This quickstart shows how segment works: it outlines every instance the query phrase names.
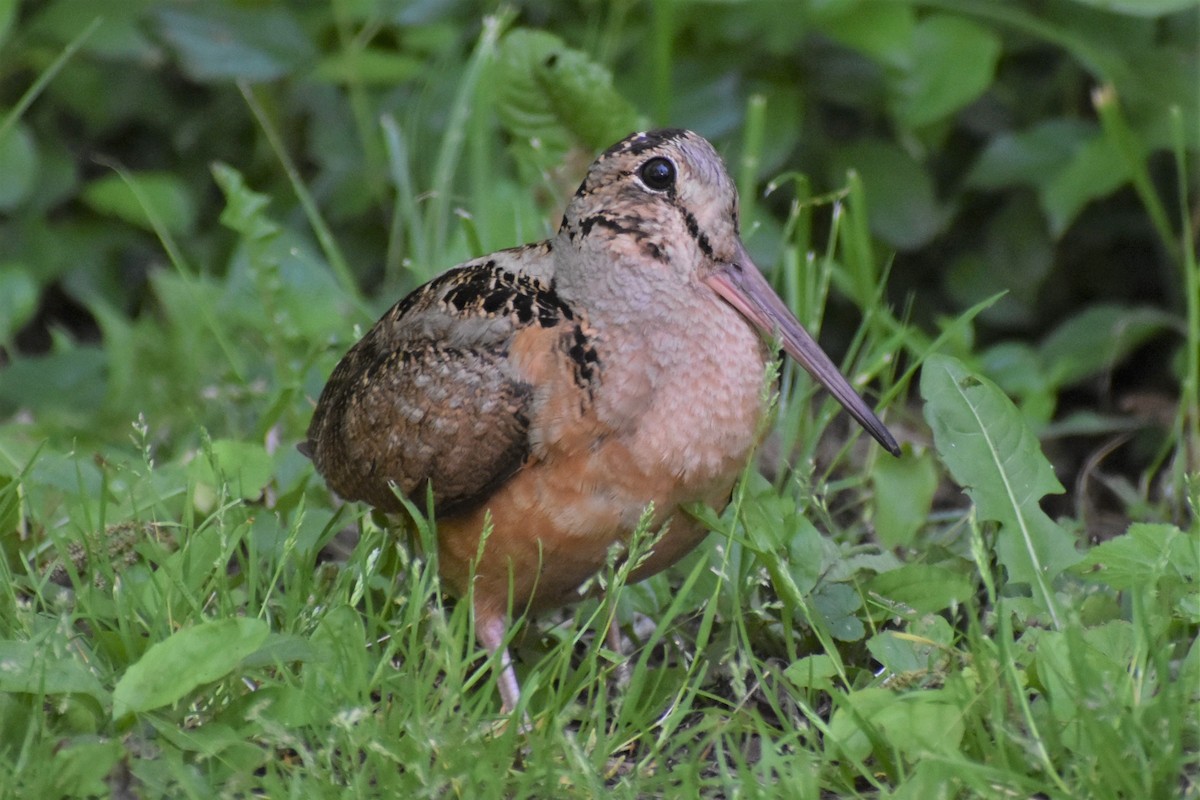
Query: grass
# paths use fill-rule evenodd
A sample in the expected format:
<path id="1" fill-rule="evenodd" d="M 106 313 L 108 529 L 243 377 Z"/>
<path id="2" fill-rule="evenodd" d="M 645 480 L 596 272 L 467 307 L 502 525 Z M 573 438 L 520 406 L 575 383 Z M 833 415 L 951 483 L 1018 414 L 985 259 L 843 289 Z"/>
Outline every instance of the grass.
<path id="1" fill-rule="evenodd" d="M 232 166 L 213 166 L 237 247 L 220 275 L 186 265 L 193 256 L 154 226 L 177 269 L 153 274 L 154 313 L 132 319 L 97 304 L 103 348 L 61 342 L 42 363 L 13 362 L 0 377 L 32 381 L 37 414 L 0 423 L 0 797 L 170 796 L 365 797 L 940 797 L 1155 798 L 1200 796 L 1199 481 L 1181 436 L 1165 456 L 1179 491 L 1114 538 L 1089 544 L 1078 519 L 1051 519 L 1039 501 L 1059 489 L 1028 417 L 982 374 L 969 338 L 985 300 L 930 335 L 880 303 L 888 270 L 869 234 L 862 184 L 852 174 L 836 196 L 812 198 L 805 179 L 778 180 L 773 199 L 792 198 L 782 224 L 762 210 L 745 221 L 750 244 L 814 334 L 832 305 L 863 319 L 847 350 L 845 371 L 886 399 L 889 423 L 912 432 L 899 463 L 852 436 L 830 401 L 814 402 L 808 377 L 784 364 L 769 453 L 748 468 L 723 514 L 695 509 L 715 533 L 666 576 L 624 587 L 628 566 L 599 575 L 606 597 L 521 626 L 513 640 L 528 723 L 500 714 L 494 667 L 474 638 L 468 604 L 443 597 L 432 561 L 436 521 L 403 536 L 362 508 L 336 504 L 295 449 L 322 381 L 354 336 L 401 291 L 472 254 L 543 236 L 550 217 L 505 165 L 487 109 L 466 113 L 497 30 L 484 29 L 477 56 L 457 87 L 432 187 L 416 186 L 406 123 L 386 117 L 381 132 L 394 199 L 382 295 L 363 300 L 339 245 L 255 92 L 243 86 L 245 100 L 302 206 L 313 235 L 281 220 Z M 1185 363 L 1200 364 L 1196 260 L 1189 247 L 1178 250 L 1187 308 Z M 109 382 L 93 413 L 54 399 L 100 358 Z M 738 185 L 757 186 L 763 100 L 751 100 Z M 618 686 L 620 657 L 607 649 L 602 632 L 614 617 L 628 637 L 628 680 Z M 1189 368 L 1176 428 L 1195 439 L 1195 368 Z M 444 186 L 470 165 L 469 214 L 458 215 Z M 658 25 L 669 27 L 668 4 L 658 4 Z"/>

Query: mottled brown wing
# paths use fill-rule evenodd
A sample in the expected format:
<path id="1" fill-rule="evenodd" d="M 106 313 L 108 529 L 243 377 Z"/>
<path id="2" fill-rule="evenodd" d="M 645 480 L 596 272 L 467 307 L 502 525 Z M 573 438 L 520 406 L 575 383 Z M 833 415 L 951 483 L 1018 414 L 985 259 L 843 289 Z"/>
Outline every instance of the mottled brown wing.
<path id="1" fill-rule="evenodd" d="M 504 347 L 462 349 L 426 340 L 396 342 L 393 347 L 379 348 L 378 337 L 368 336 L 352 349 L 334 371 L 325 389 L 309 430 L 309 446 L 316 467 L 334 491 L 347 500 L 361 500 L 385 510 L 399 510 L 400 505 L 389 483 L 423 507 L 427 481 L 432 482 L 435 506 L 442 514 L 480 499 L 519 469 L 528 453 L 528 411 L 532 388 L 510 377 Z"/>
<path id="2" fill-rule="evenodd" d="M 321 395 L 303 448 L 333 490 L 347 500 L 362 500 L 387 511 L 401 509 L 389 483 L 423 507 L 427 483 L 432 483 L 436 509 L 444 514 L 478 503 L 522 466 L 530 452 L 529 431 L 533 388 L 514 372 L 509 352 L 515 333 L 526 326 L 553 327 L 571 313 L 545 284 L 504 268 L 513 261 L 512 255 L 456 269 L 420 288 L 396 305 L 351 349 L 335 369 Z"/>

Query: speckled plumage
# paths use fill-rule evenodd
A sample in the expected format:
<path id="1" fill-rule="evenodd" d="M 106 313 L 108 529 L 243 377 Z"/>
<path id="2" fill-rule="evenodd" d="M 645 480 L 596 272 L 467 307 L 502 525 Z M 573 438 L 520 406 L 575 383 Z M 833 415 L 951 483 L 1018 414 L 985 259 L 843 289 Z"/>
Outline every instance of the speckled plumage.
<path id="1" fill-rule="evenodd" d="M 401 508 L 390 485 L 421 503 L 431 483 L 438 516 L 439 562 L 446 585 L 461 595 L 472 589 L 480 639 L 492 650 L 502 649 L 509 611 L 553 607 L 578 599 L 577 588 L 603 566 L 610 546 L 627 539 L 647 505 L 654 503 L 656 525 L 671 520 L 666 533 L 633 579 L 648 577 L 688 553 L 707 533 L 678 508 L 697 501 L 721 508 L 756 442 L 763 409 L 760 389 L 769 352 L 762 334 L 774 334 L 894 453 L 895 442 L 773 294 L 748 257 L 738 237 L 737 194 L 720 158 L 705 139 L 683 130 L 634 133 L 594 161 L 552 240 L 496 253 L 454 268 L 401 300 L 342 358 L 318 401 L 305 448 L 336 493 L 392 511 Z M 501 690 L 507 707 L 514 706 L 519 692 L 505 652 Z M 495 529 L 477 561 L 484 514 L 490 514 Z"/>
<path id="2" fill-rule="evenodd" d="M 392 307 L 338 364 L 329 380 L 309 428 L 309 449 L 319 470 L 338 494 L 393 512 L 402 508 L 388 482 L 394 482 L 403 494 L 423 498 L 426 483 L 431 482 L 439 515 L 471 506 L 519 469 L 529 454 L 531 386 L 510 368 L 513 336 L 524 329 L 554 329 L 560 349 L 576 354 L 576 384 L 586 390 L 595 357 L 574 314 L 547 284 L 521 270 L 524 263 L 549 256 L 549 244 L 504 251 L 451 270 L 423 286 Z"/>

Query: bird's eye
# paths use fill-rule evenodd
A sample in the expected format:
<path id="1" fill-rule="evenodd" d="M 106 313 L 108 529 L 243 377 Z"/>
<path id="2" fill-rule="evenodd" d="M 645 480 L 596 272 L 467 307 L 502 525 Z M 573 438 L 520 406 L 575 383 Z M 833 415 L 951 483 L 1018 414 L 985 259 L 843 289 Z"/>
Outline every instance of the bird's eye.
<path id="1" fill-rule="evenodd" d="M 649 160 L 640 168 L 639 175 L 643 183 L 652 190 L 659 191 L 666 191 L 674 186 L 676 175 L 675 166 L 668 158 L 657 157 Z"/>

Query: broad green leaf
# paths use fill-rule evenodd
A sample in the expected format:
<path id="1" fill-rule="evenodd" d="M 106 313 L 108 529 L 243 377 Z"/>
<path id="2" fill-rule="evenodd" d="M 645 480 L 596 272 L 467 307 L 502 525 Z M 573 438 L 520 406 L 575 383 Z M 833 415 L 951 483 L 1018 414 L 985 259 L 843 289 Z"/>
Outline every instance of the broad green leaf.
<path id="1" fill-rule="evenodd" d="M 880 632 L 869 639 L 866 644 L 873 657 L 889 671 L 895 675 L 905 673 L 935 671 L 943 668 L 946 663 L 955 634 L 949 623 L 941 616 L 931 615 L 912 624 L 904 631 L 889 630 Z"/>
<path id="2" fill-rule="evenodd" d="M 964 781 L 963 775 L 969 772 L 964 769 L 961 761 L 944 759 L 927 759 L 917 761 L 905 770 L 904 778 L 893 790 L 888 792 L 888 800 L 928 800 L 932 798 L 949 798 L 962 793 L 964 784 L 971 787 L 971 779 Z M 996 785 L 983 776 L 985 773 L 981 772 L 975 776 L 974 796 L 987 795 Z M 971 789 L 966 789 L 966 796 L 971 796 Z"/>
<path id="3" fill-rule="evenodd" d="M 789 582 L 788 591 L 793 590 L 802 596 L 808 594 L 827 571 L 830 557 L 826 552 L 827 545 L 816 528 L 797 507 L 793 499 L 776 491 L 762 475 L 754 474 L 748 480 L 740 515 L 747 545 L 768 567 L 774 579 Z M 779 569 L 787 572 L 787 577 L 778 573 Z"/>
<path id="4" fill-rule="evenodd" d="M 127 714 L 147 711 L 169 705 L 184 697 L 197 687 L 223 678 L 237 668 L 243 659 L 256 651 L 267 639 L 270 632 L 267 624 L 259 619 L 233 618 L 207 622 L 178 631 L 166 639 L 151 646 L 139 660 L 129 667 L 116 685 L 113 695 L 113 719 L 119 719 Z"/>
<path id="5" fill-rule="evenodd" d="M 605 147 L 641 126 L 641 120 L 634 108 L 613 88 L 611 75 L 606 69 L 590 60 L 586 54 L 568 47 L 557 36 L 539 31 L 516 29 L 505 36 L 500 45 L 495 75 L 497 108 L 502 123 L 515 140 L 518 154 L 542 171 L 557 165 L 572 145 L 580 145 L 589 152 Z"/>
<path id="6" fill-rule="evenodd" d="M 258 649 L 243 660 L 242 665 L 248 668 L 259 667 L 273 667 L 280 664 L 286 664 L 316 660 L 324 655 L 308 639 L 291 634 L 271 633 Z"/>
<path id="7" fill-rule="evenodd" d="M 746 546 L 766 567 L 777 593 L 793 602 L 810 593 L 828 567 L 826 548 L 820 533 L 796 506 L 796 501 L 777 492 L 762 475 L 754 474 L 746 482 L 744 499 L 739 515 L 745 535 Z M 721 523 L 714 520 L 708 527 L 719 530 Z"/>
<path id="8" fill-rule="evenodd" d="M 29 321 L 37 309 L 39 295 L 38 286 L 23 266 L 10 263 L 0 263 L 0 343 L 6 342 Z"/>
<path id="9" fill-rule="evenodd" d="M 1200 112 L 1200 94 L 1195 88 L 1200 82 L 1200 61 L 1194 39 L 1181 46 L 1172 47 L 1156 43 L 1138 51 L 1130 66 L 1133 72 L 1133 79 L 1122 88 L 1121 101 L 1131 121 L 1136 121 L 1136 132 L 1148 151 L 1173 148 L 1174 144 L 1173 117 L 1178 112 L 1184 120 L 1195 119 Z M 1182 132 L 1184 147 L 1189 150 L 1200 148 L 1200 126 L 1186 124 Z M 1185 25 L 1178 28 L 1185 31 Z"/>
<path id="10" fill-rule="evenodd" d="M 108 702 L 108 695 L 97 676 L 68 650 L 55 648 L 47 640 L 37 641 L 0 641 L 0 692 L 11 692 L 51 696 L 69 694 L 78 694 L 90 696 L 102 704 Z"/>
<path id="11" fill-rule="evenodd" d="M 246 7 L 211 3 L 161 8 L 156 12 L 161 33 L 176 50 L 183 68 L 191 78 L 200 81 L 219 81 L 236 78 L 258 81 L 273 80 L 297 71 L 315 57 L 315 48 L 293 11 L 284 7 Z"/>
<path id="12" fill-rule="evenodd" d="M 912 543 L 917 532 L 927 519 L 938 482 L 938 477 L 932 453 L 925 451 L 917 453 L 908 448 L 900 459 L 880 459 L 875 465 L 871 475 L 874 491 L 872 497 L 875 530 L 883 544 L 889 547 L 907 546 Z"/>
<path id="13" fill-rule="evenodd" d="M 1000 38 L 996 33 L 965 18 L 947 15 L 934 14 L 918 22 L 912 37 L 913 56 L 910 68 L 900 72 L 892 82 L 892 111 L 905 127 L 915 128 L 935 123 L 955 113 L 980 96 L 992 83 L 1001 50 Z"/>
<path id="14" fill-rule="evenodd" d="M 1052 584 L 1063 569 L 1079 561 L 1072 537 L 1044 513 L 1038 504 L 1042 495 L 1064 491 L 1037 441 L 1010 400 L 991 381 L 969 372 L 958 360 L 940 355 L 931 355 L 922 368 L 921 393 L 926 402 L 925 416 L 932 429 L 938 456 L 974 502 L 979 519 L 1000 524 L 996 539 L 997 558 L 1007 571 L 1009 582 L 1030 585 L 1036 607 L 1050 614 L 1056 626 L 1062 624 Z"/>
<path id="15" fill-rule="evenodd" d="M 259 770 L 274 757 L 251 738 L 247 738 L 246 722 L 250 720 L 260 721 L 259 711 L 265 703 L 265 699 L 263 704 L 252 706 L 248 714 L 244 710 L 241 718 L 232 719 L 233 725 L 227 722 L 207 720 L 201 726 L 180 726 L 173 721 L 151 716 L 146 720 L 163 739 L 185 753 L 194 753 L 204 760 L 215 760 L 233 773 L 247 774 Z"/>
<path id="16" fill-rule="evenodd" d="M 1101 413 L 1086 409 L 1068 412 L 1069 413 L 1049 424 L 1041 431 L 1041 435 L 1050 438 L 1058 438 L 1078 436 L 1101 437 L 1138 430 L 1144 427 L 1144 421 L 1136 416 L 1125 413 Z"/>
<path id="17" fill-rule="evenodd" d="M 885 744 L 913 757 L 933 754 L 955 756 L 963 735 L 965 710 L 957 705 L 949 693 L 939 690 L 916 691 L 900 694 L 884 688 L 872 687 L 848 693 L 840 702 L 829 723 L 829 737 L 848 754 L 858 759 L 866 759 L 873 751 L 871 729 Z"/>
<path id="18" fill-rule="evenodd" d="M 35 179 L 38 173 L 39 157 L 37 146 L 27 127 L 22 122 L 18 121 L 5 132 L 0 132 L 0 211 L 11 211 L 21 205 L 33 188 Z M 0 119 L 4 118 L 4 113 L 0 113 Z"/>
<path id="19" fill-rule="evenodd" d="M 819 689 L 827 691 L 832 688 L 834 681 L 838 675 L 838 666 L 828 654 L 818 654 L 801 658 L 785 669 L 785 676 L 796 685 L 803 688 Z"/>
<path id="20" fill-rule="evenodd" d="M 980 359 L 981 369 L 999 384 L 1007 394 L 1019 398 L 1022 410 L 1039 431 L 1050 421 L 1056 406 L 1059 391 L 1100 373 L 1113 370 L 1147 340 L 1178 325 L 1176 318 L 1161 310 L 1148 307 L 1127 307 L 1111 305 L 1094 305 L 1061 323 L 1036 347 L 1017 341 L 1002 342 L 983 352 Z M 1088 422 L 1079 421 L 1080 431 L 1112 431 L 1114 422 L 1121 426 L 1119 418 L 1103 420 L 1094 417 Z M 1017 233 L 1014 229 L 1008 239 L 1014 241 Z"/>
<path id="21" fill-rule="evenodd" d="M 45 37 L 61 43 L 71 42 L 86 25 L 99 18 L 101 23 L 82 44 L 82 50 L 108 59 L 138 61 L 148 64 L 162 60 L 162 47 L 145 34 L 144 12 L 157 0 L 56 0 L 44 4 L 29 24 L 30 29 Z"/>
<path id="22" fill-rule="evenodd" d="M 1021 341 L 1005 341 L 992 346 L 980 353 L 979 360 L 983 371 L 1001 387 L 1007 395 L 1022 397 L 1037 393 L 1045 392 L 1051 389 L 1049 378 L 1044 372 L 1041 356 L 1033 346 Z"/>
<path id="23" fill-rule="evenodd" d="M 899 568 L 875 575 L 867 583 L 868 589 L 884 598 L 907 606 L 922 614 L 933 613 L 965 601 L 972 596 L 974 589 L 970 580 L 963 575 L 943 567 L 917 563 L 910 563 Z"/>
<path id="24" fill-rule="evenodd" d="M 1042 361 L 1034 347 L 1024 342 L 1006 340 L 980 353 L 979 362 L 981 371 L 996 382 L 1006 394 L 1016 399 L 1025 417 L 1033 428 L 1040 433 L 1051 420 L 1057 407 L 1057 390 L 1045 373 Z"/>
<path id="25" fill-rule="evenodd" d="M 1182 583 L 1195 585 L 1200 582 L 1200 545 L 1195 537 L 1189 536 L 1175 526 L 1164 524 L 1135 523 L 1122 535 L 1104 542 L 1091 549 L 1075 569 L 1085 578 L 1102 581 L 1115 589 L 1126 590 L 1141 587 L 1154 587 L 1161 578 L 1170 577 Z"/>
<path id="26" fill-rule="evenodd" d="M 231 721 L 236 724 L 244 721 L 248 712 L 269 723 L 281 725 L 287 728 L 295 728 L 327 722 L 330 712 L 301 686 L 281 684 L 263 684 L 257 691 L 232 700 L 228 707 L 222 710 L 219 718 Z"/>
<path id="27" fill-rule="evenodd" d="M 1045 185 L 1075 154 L 1085 143 L 1099 135 L 1099 127 L 1094 123 L 1071 118 L 1055 118 L 1040 123 L 1025 131 L 1000 133 L 989 142 L 967 175 L 967 186 L 995 189 L 1021 184 L 1037 187 Z"/>
<path id="28" fill-rule="evenodd" d="M 787 557 L 783 566 L 787 571 L 793 583 L 802 594 L 807 594 L 816 586 L 831 556 L 829 551 L 833 549 L 811 522 L 800 513 L 793 518 L 794 525 L 788 529 L 788 536 L 784 551 Z"/>
<path id="29" fill-rule="evenodd" d="M 932 179 L 925 168 L 895 144 L 877 139 L 864 139 L 841 148 L 833 154 L 832 175 L 833 182 L 842 182 L 847 170 L 854 169 L 860 174 L 865 190 L 868 217 L 872 231 L 889 245 L 901 250 L 912 250 L 926 244 L 940 232 L 948 217 L 948 211 L 937 199 Z"/>
<path id="30" fill-rule="evenodd" d="M 81 492 L 97 497 L 102 492 L 102 478 L 99 467 L 88 459 L 82 459 L 70 454 L 50 451 L 43 453 L 32 465 L 31 478 L 35 484 L 55 488 L 66 494 Z"/>
<path id="31" fill-rule="evenodd" d="M 814 27 L 838 42 L 870 57 L 886 67 L 909 69 L 914 58 L 912 45 L 916 16 L 912 7 L 904 4 L 875 0 L 867 0 L 863 2 L 815 4 L 811 14 Z"/>
<path id="32" fill-rule="evenodd" d="M 898 569 L 902 566 L 902 562 L 890 551 L 871 548 L 863 548 L 851 553 L 836 551 L 838 556 L 830 563 L 826 564 L 820 575 L 824 580 L 838 582 L 843 581 L 852 583 L 862 578 L 862 573 L 873 573 L 878 574 Z"/>
<path id="33" fill-rule="evenodd" d="M 1056 387 L 1071 386 L 1093 375 L 1113 369 L 1148 339 L 1174 326 L 1177 319 L 1164 311 L 1149 307 L 1127 307 L 1112 305 L 1092 305 L 1060 324 L 1040 345 L 1039 352 L 1044 371 Z"/>
<path id="34" fill-rule="evenodd" d="M 108 779 L 122 759 L 128 755 L 120 737 L 105 738 L 77 737 L 62 741 L 55 749 L 53 764 L 53 784 L 57 796 L 68 797 L 91 797 L 112 796 L 111 787 Z"/>
<path id="35" fill-rule="evenodd" d="M 899 701 L 899 695 L 887 689 L 878 687 L 869 687 L 846 695 L 835 710 L 830 720 L 828 737 L 829 743 L 840 749 L 850 757 L 859 760 L 866 759 L 872 752 L 872 739 L 877 737 L 868 734 L 868 729 L 876 733 L 875 717 L 884 709 Z"/>
<path id="36" fill-rule="evenodd" d="M 189 475 L 197 481 L 212 487 L 227 483 L 230 489 L 244 499 L 254 499 L 260 497 L 263 489 L 270 481 L 273 469 L 273 461 L 260 443 L 228 439 L 222 439 L 211 442 L 211 459 L 199 456 L 188 466 Z"/>
<path id="37" fill-rule="evenodd" d="M 17 356 L 4 369 L 4 379 L 0 381 L 0 409 L 7 405 L 32 409 L 39 416 L 51 410 L 69 410 L 79 413 L 92 413 L 104 404 L 106 389 L 106 370 L 109 357 L 105 350 L 92 346 L 78 346 L 60 339 L 57 343 L 56 351 L 47 355 L 33 357 Z"/>
<path id="38" fill-rule="evenodd" d="M 857 614 L 862 605 L 861 597 L 855 587 L 842 583 L 824 582 L 810 595 L 813 609 L 823 617 L 830 633 L 839 640 L 849 642 L 857 641 L 863 638 L 865 631 L 863 623 Z"/>
<path id="39" fill-rule="evenodd" d="M 221 757 L 223 763 L 227 763 L 230 748 L 235 748 L 240 744 L 246 744 L 244 731 L 237 730 L 232 726 L 219 721 L 205 720 L 203 725 L 189 727 L 182 732 L 174 721 L 164 721 L 151 718 L 149 722 L 162 738 L 186 752 L 200 754 L 206 758 Z"/>
<path id="40" fill-rule="evenodd" d="M 953 701 L 953 695 L 939 690 L 926 690 L 899 695 L 896 703 L 884 707 L 873 720 L 886 734 L 889 741 L 895 744 L 900 751 L 916 759 L 929 754 L 956 756 L 964 733 L 964 721 L 966 710 Z"/>
<path id="41" fill-rule="evenodd" d="M 150 215 L 172 233 L 187 233 L 194 227 L 196 216 L 194 202 L 186 184 L 179 176 L 168 172 L 128 173 L 129 183 L 122 175 L 110 174 L 90 182 L 81 193 L 83 201 L 97 212 L 114 216 L 151 231 L 155 230 Z"/>
<path id="42" fill-rule="evenodd" d="M 1050 223 L 1051 234 L 1059 237 L 1073 222 L 1088 202 L 1106 196 L 1130 180 L 1129 168 L 1110 138 L 1098 135 L 1077 149 L 1072 157 L 1040 188 L 1039 199 Z"/>

